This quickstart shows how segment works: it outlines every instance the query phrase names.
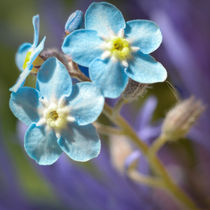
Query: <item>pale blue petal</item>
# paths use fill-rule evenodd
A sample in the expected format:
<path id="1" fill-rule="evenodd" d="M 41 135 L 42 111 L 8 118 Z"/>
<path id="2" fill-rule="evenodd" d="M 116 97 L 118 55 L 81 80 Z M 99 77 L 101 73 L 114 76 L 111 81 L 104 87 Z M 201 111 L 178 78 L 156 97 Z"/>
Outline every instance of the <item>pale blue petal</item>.
<path id="1" fill-rule="evenodd" d="M 54 132 L 52 131 L 45 132 L 44 128 L 38 127 L 37 128 L 35 124 L 32 124 L 28 129 L 26 132 L 24 140 L 24 146 L 27 153 L 31 158 L 35 160 L 38 164 L 43 165 L 50 165 L 54 163 L 60 156 L 62 152 L 57 142 L 57 138 Z"/>
<path id="2" fill-rule="evenodd" d="M 24 88 L 20 88 L 16 93 L 11 93 L 11 95 L 9 103 L 10 108 L 14 115 L 20 120 L 27 125 L 29 125 L 33 122 L 38 122 L 39 120 L 38 109 L 40 105 L 39 100 L 39 93 L 36 89 L 28 87 L 22 87 Z"/>
<path id="3" fill-rule="evenodd" d="M 19 69 L 19 70 L 23 71 L 23 66 L 26 56 L 27 53 L 30 49 L 32 45 L 33 44 L 27 43 L 23 43 L 18 49 L 18 50 L 15 57 L 16 64 Z"/>
<path id="4" fill-rule="evenodd" d="M 32 24 L 33 22 L 34 32 L 34 37 L 33 46 L 37 46 L 39 38 L 39 29 L 40 25 L 39 20 L 39 15 L 35 15 L 34 17 L 33 15 Z"/>
<path id="5" fill-rule="evenodd" d="M 88 30 L 80 29 L 82 30 L 77 30 L 73 32 L 65 38 L 62 47 L 62 49 L 64 53 L 69 55 L 75 62 L 83 66 L 89 66 L 90 62 L 94 59 L 98 57 L 100 57 L 103 52 L 102 48 L 101 50 L 102 39 L 99 38 L 96 31 Z"/>
<path id="6" fill-rule="evenodd" d="M 132 79 L 136 81 L 141 83 L 148 84 L 154 83 L 161 82 L 165 81 L 167 77 L 167 72 L 161 63 L 157 62 L 152 56 L 146 55 L 139 52 L 137 53 L 136 53 L 134 58 L 133 59 L 129 64 L 129 66 L 126 70 L 127 75 Z"/>
<path id="7" fill-rule="evenodd" d="M 37 87 L 40 91 L 41 95 L 49 99 L 53 98 L 54 97 L 58 99 L 63 95 L 69 96 L 71 94 L 72 86 L 72 82 L 68 72 L 65 67 L 59 60 L 54 57 L 51 57 L 46 60 L 41 66 L 37 76 Z"/>
<path id="8" fill-rule="evenodd" d="M 120 30 L 125 28 L 125 21 L 121 12 L 113 5 L 109 3 L 103 2 L 99 2 L 101 3 L 92 3 L 87 10 L 85 16 L 85 28 L 88 29 L 97 31 L 99 35 L 110 37 L 110 34 L 111 36 L 113 31 L 116 35 Z"/>
<path id="9" fill-rule="evenodd" d="M 140 48 L 140 51 L 144 53 L 144 54 L 148 54 L 156 50 L 160 45 L 162 41 L 162 35 L 160 29 L 154 22 L 146 20 L 134 20 L 132 21 L 128 21 L 126 26 L 125 33 L 126 38 L 129 38 L 132 42 L 132 46 L 135 46 Z"/>
<path id="10" fill-rule="evenodd" d="M 150 96 L 144 103 L 137 115 L 135 122 L 135 126 L 136 130 L 143 130 L 150 125 L 150 124 L 152 120 L 153 115 L 158 103 L 157 98 L 154 96 Z"/>
<path id="11" fill-rule="evenodd" d="M 82 26 L 83 22 L 83 12 L 79 10 L 76 10 L 75 12 L 70 15 L 65 25 L 65 32 L 66 30 L 69 34 L 70 33 L 75 30 L 80 28 Z"/>
<path id="12" fill-rule="evenodd" d="M 22 71 L 18 78 L 18 79 L 14 85 L 9 89 L 11 92 L 17 92 L 19 88 L 23 86 L 25 82 L 26 79 L 30 73 L 30 71 L 27 67 L 26 69 Z"/>
<path id="13" fill-rule="evenodd" d="M 62 137 L 58 140 L 58 143 L 63 151 L 72 159 L 76 161 L 79 161 L 84 162 L 96 157 L 97 157 L 100 152 L 101 145 L 99 137 L 97 134 L 96 130 L 91 124 L 83 126 L 79 126 L 75 123 L 71 123 L 67 129 L 62 133 Z"/>
<path id="14" fill-rule="evenodd" d="M 105 97 L 112 98 L 117 98 L 122 93 L 126 86 L 128 82 L 128 77 L 124 71 L 124 67 L 118 62 L 112 62 L 111 59 L 104 60 L 96 59 L 91 64 L 89 70 L 89 72 L 91 80 L 95 82 L 101 89 Z"/>
<path id="15" fill-rule="evenodd" d="M 31 55 L 29 63 L 28 61 L 28 66 L 32 65 L 32 64 L 37 57 L 42 51 L 44 49 L 44 45 L 45 43 L 46 37 L 44 37 L 37 47 L 33 49 L 32 49 L 31 53 L 32 51 Z"/>
<path id="16" fill-rule="evenodd" d="M 91 123 L 95 121 L 101 113 L 103 109 L 104 102 L 104 98 L 99 88 L 94 85 L 93 83 L 87 82 L 83 82 L 81 83 L 77 83 L 77 84 L 73 86 L 72 94 L 73 96 L 72 101 L 70 97 L 70 100 L 69 105 L 71 109 L 70 113 L 72 117 L 74 117 L 79 125 L 86 125 Z"/>

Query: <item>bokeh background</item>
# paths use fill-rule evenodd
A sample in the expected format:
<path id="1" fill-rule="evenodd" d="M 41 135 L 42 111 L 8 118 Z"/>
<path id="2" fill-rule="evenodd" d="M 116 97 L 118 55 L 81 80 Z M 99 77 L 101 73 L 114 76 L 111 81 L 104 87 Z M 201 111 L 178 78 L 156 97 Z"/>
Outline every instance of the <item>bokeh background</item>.
<path id="1" fill-rule="evenodd" d="M 175 202 L 164 192 L 133 183 L 125 174 L 123 170 L 124 160 L 129 153 L 127 144 L 124 140 L 113 137 L 109 139 L 105 136 L 101 136 L 103 145 L 101 154 L 98 158 L 87 163 L 76 163 L 63 156 L 52 166 L 39 166 L 29 159 L 23 149 L 24 126 L 17 121 L 8 108 L 9 94 L 8 88 L 12 86 L 19 75 L 19 71 L 15 64 L 15 54 L 18 46 L 24 42 L 33 42 L 32 16 L 39 13 L 41 22 L 40 37 L 47 36 L 46 47 L 56 47 L 60 49 L 64 35 L 64 25 L 69 15 L 77 9 L 85 11 L 92 0 L 8 0 L 0 2 L 0 59 L 1 63 L 0 90 L 0 209 L 4 210 L 17 209 L 25 210 L 36 209 L 46 210 L 50 209 L 95 210 L 133 210 L 160 209 L 167 210 L 179 209 Z M 108 1 L 118 7 L 122 12 L 126 20 L 137 19 L 150 19 L 158 23 L 163 33 L 163 44 L 153 55 L 165 66 L 169 74 L 169 80 L 177 89 L 180 97 L 184 99 L 192 95 L 203 101 L 206 107 L 206 111 L 190 132 L 186 139 L 182 139 L 178 142 L 167 144 L 160 152 L 160 156 L 165 165 L 178 184 L 189 194 L 202 209 L 210 209 L 210 183 L 209 179 L 210 171 L 210 112 L 208 107 L 210 103 L 210 15 L 209 11 L 210 5 L 210 0 L 122 0 L 120 1 Z M 135 128 L 141 138 L 145 139 L 149 145 L 159 133 L 161 122 L 167 112 L 175 103 L 176 99 L 170 86 L 166 83 L 152 86 L 144 97 L 139 98 L 134 104 L 124 107 L 123 114 Z M 151 172 L 146 162 L 142 157 L 139 164 L 141 172 L 146 174 Z"/>

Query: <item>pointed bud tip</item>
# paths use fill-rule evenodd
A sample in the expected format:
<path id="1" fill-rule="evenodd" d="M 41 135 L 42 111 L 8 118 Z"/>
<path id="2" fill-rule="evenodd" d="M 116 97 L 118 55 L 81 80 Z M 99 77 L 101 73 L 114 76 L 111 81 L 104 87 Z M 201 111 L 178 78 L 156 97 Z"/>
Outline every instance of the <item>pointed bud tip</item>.
<path id="1" fill-rule="evenodd" d="M 185 136 L 196 122 L 205 109 L 205 107 L 201 101 L 196 99 L 193 96 L 189 98 L 185 100 L 184 100 L 178 104 L 168 112 L 162 126 L 162 135 L 166 137 L 167 139 L 172 140 L 176 140 Z"/>
<path id="2" fill-rule="evenodd" d="M 77 10 L 71 14 L 68 19 L 65 25 L 65 32 L 67 35 L 73 31 L 80 28 L 82 26 L 83 22 L 83 12 L 79 10 Z"/>

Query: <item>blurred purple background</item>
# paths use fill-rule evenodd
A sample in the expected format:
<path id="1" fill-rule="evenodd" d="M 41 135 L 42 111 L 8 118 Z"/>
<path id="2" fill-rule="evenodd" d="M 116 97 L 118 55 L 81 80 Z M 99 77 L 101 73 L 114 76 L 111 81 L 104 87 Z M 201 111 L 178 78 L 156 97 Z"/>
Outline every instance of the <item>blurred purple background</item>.
<path id="1" fill-rule="evenodd" d="M 103 144 L 102 151 L 99 158 L 84 164 L 76 163 L 62 156 L 58 162 L 52 166 L 39 166 L 29 159 L 25 153 L 22 144 L 24 128 L 13 116 L 8 107 L 9 94 L 8 88 L 12 86 L 19 73 L 14 62 L 15 53 L 19 45 L 24 42 L 31 42 L 33 38 L 33 30 L 31 22 L 33 15 L 40 14 L 41 30 L 41 37 L 47 36 L 46 46 L 60 48 L 64 35 L 64 25 L 69 15 L 77 9 L 84 11 L 92 1 L 86 0 L 53 0 L 23 0 L 15 1 L 9 0 L 0 2 L 0 50 L 1 62 L 0 95 L 1 100 L 0 105 L 0 209 L 6 210 L 15 209 L 27 210 L 32 209 L 50 209 L 95 210 L 139 210 L 156 209 L 171 210 L 179 208 L 171 198 L 162 191 L 153 189 L 131 182 L 124 173 L 118 171 L 113 158 L 108 139 L 104 136 L 101 137 Z M 160 157 L 174 179 L 195 201 L 203 209 L 210 209 L 210 169 L 209 165 L 210 157 L 210 112 L 209 108 L 210 102 L 210 96 L 209 92 L 210 86 L 210 15 L 209 11 L 210 5 L 210 0 L 178 0 L 174 1 L 168 0 L 122 0 L 120 1 L 108 1 L 118 7 L 122 12 L 126 20 L 137 19 L 151 19 L 159 25 L 163 34 L 163 42 L 160 48 L 153 54 L 166 68 L 169 74 L 169 80 L 177 89 L 181 98 L 185 98 L 194 95 L 206 105 L 206 110 L 189 134 L 187 138 L 175 143 L 167 144 L 160 152 Z M 175 101 L 170 89 L 166 84 L 159 84 L 153 86 L 145 97 L 125 108 L 124 115 L 134 127 L 139 135 L 149 144 L 156 138 L 160 131 L 160 122 L 170 108 L 174 105 Z M 140 170 L 145 173 L 150 173 L 146 160 L 140 160 Z"/>

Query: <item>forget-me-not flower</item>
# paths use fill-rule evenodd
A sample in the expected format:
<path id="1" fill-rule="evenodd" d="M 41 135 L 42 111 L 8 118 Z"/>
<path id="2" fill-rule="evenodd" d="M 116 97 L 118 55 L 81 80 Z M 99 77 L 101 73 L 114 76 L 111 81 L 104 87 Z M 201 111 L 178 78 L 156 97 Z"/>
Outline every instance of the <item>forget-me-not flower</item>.
<path id="1" fill-rule="evenodd" d="M 30 72 L 37 73 L 38 70 L 37 70 L 43 62 L 43 59 L 42 59 L 38 56 L 43 49 L 44 49 L 44 45 L 46 37 L 45 36 L 39 44 L 38 45 L 39 35 L 39 29 L 40 25 L 39 20 L 39 15 L 37 15 L 33 17 L 32 21 L 34 29 L 34 39 L 33 44 L 29 43 L 23 43 L 19 48 L 16 54 L 16 64 L 18 68 L 22 71 L 15 85 L 9 89 L 14 92 L 15 92 L 24 84 L 25 80 L 30 73 Z"/>
<path id="2" fill-rule="evenodd" d="M 115 98 L 119 96 L 125 88 L 128 82 L 129 77 L 134 80 L 141 83 L 148 84 L 165 81 L 167 77 L 167 73 L 164 67 L 152 57 L 148 55 L 157 49 L 161 43 L 162 37 L 159 27 L 154 22 L 146 20 L 133 20 L 126 23 L 120 11 L 116 7 L 108 3 L 103 2 L 99 3 L 92 3 L 87 10 L 85 16 L 85 29 L 76 30 L 65 38 L 62 48 L 63 52 L 71 56 L 74 61 L 80 65 L 89 67 L 90 79 L 100 86 L 103 92 L 105 97 Z"/>
<path id="3" fill-rule="evenodd" d="M 95 129 L 91 123 L 97 119 L 103 108 L 104 98 L 99 89 L 94 84 L 89 82 L 78 83 L 72 87 L 72 81 L 64 65 L 54 57 L 52 57 L 42 64 L 37 76 L 37 89 L 29 87 L 21 87 L 18 91 L 11 94 L 10 103 L 10 108 L 15 116 L 29 127 L 26 132 L 24 142 L 24 146 L 27 153 L 32 158 L 38 163 L 42 165 L 48 165 L 56 162 L 63 150 L 71 159 L 78 161 L 87 161 L 97 156 L 100 151 L 100 141 Z"/>

